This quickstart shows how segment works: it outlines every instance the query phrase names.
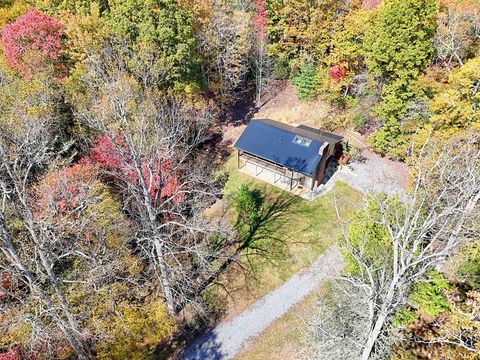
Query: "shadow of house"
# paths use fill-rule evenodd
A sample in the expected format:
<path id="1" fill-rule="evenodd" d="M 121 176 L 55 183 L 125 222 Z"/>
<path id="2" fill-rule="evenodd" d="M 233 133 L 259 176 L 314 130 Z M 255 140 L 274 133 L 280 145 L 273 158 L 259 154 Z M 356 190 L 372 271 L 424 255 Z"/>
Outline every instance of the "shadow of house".
<path id="1" fill-rule="evenodd" d="M 335 157 L 331 157 L 327 162 L 324 175 L 321 184 L 324 185 L 331 179 L 338 169 L 339 168 L 339 164 L 336 158 Z"/>
<path id="2" fill-rule="evenodd" d="M 277 185 L 286 185 L 290 191 L 297 189 L 303 189 L 312 190 L 321 185 L 324 178 L 327 163 L 338 151 L 341 146 L 342 137 L 337 135 L 303 125 L 296 127 L 268 119 L 252 119 L 234 146 L 237 151 L 237 162 L 238 168 L 259 179 Z"/>

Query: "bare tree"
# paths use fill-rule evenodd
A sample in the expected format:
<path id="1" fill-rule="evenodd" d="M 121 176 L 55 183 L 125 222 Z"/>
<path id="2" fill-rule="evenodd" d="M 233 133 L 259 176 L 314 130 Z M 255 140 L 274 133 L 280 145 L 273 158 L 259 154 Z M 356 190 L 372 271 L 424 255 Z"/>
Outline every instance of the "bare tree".
<path id="1" fill-rule="evenodd" d="M 265 8 L 265 4 L 263 0 L 255 0 L 255 15 L 253 19 L 253 24 L 255 31 L 252 41 L 255 44 L 253 54 L 253 71 L 255 75 L 256 91 L 256 105 L 259 109 L 264 84 L 270 68 L 270 62 L 266 50 L 268 37 L 267 36 L 267 17 Z"/>
<path id="2" fill-rule="evenodd" d="M 447 2 L 444 6 L 438 17 L 437 30 L 433 42 L 433 46 L 436 51 L 435 59 L 440 62 L 450 71 L 453 65 L 463 65 L 464 61 L 470 54 L 472 47 L 478 40 L 478 30 L 479 25 L 478 14 L 478 10 L 474 4 Z"/>
<path id="3" fill-rule="evenodd" d="M 391 317 L 400 306 L 407 304 L 408 291 L 413 283 L 423 278 L 428 271 L 438 267 L 456 251 L 461 244 L 478 239 L 478 205 L 480 198 L 480 152 L 478 135 L 473 134 L 466 139 L 454 139 L 450 144 L 439 147 L 435 144 L 426 143 L 414 169 L 414 182 L 411 189 L 401 201 L 381 194 L 374 194 L 369 196 L 364 213 L 365 219 L 370 225 L 365 232 L 354 234 L 352 229 L 347 233 L 344 250 L 352 271 L 340 279 L 339 285 L 343 289 L 355 289 L 349 292 L 358 294 L 358 299 L 365 299 L 354 302 L 351 306 L 363 308 L 364 314 L 358 316 L 365 329 L 365 335 L 350 337 L 352 348 L 352 357 L 364 359 L 382 357 L 389 351 L 387 342 Z M 322 358 L 335 358 L 339 350 L 334 342 L 330 342 L 331 346 L 323 353 Z M 371 235 L 378 231 L 378 239 Z M 327 327 L 324 333 L 330 333 Z"/>
<path id="4" fill-rule="evenodd" d="M 209 5 L 208 11 L 209 15 L 208 21 L 199 28 L 198 35 L 199 52 L 204 58 L 203 65 L 203 72 L 206 76 L 211 88 L 218 90 L 223 99 L 230 100 L 233 98 L 235 90 L 245 81 L 248 70 L 248 57 L 252 49 L 251 32 L 250 19 L 246 11 L 236 4 L 229 2 L 213 0 Z"/>
<path id="5" fill-rule="evenodd" d="M 4 105 L 0 110 L 0 184 L 0 249 L 3 261 L 7 261 L 10 270 L 29 290 L 42 306 L 41 312 L 53 321 L 63 334 L 79 359 L 89 359 L 90 354 L 77 321 L 69 305 L 61 288 L 61 284 L 53 269 L 54 263 L 46 246 L 44 237 L 34 218 L 31 203 L 31 187 L 36 175 L 44 170 L 56 155 L 62 152 L 62 147 L 55 149 L 59 139 L 51 134 L 60 133 L 56 111 L 48 111 L 52 105 L 55 110 L 55 98 L 45 79 L 41 78 L 38 83 L 44 87 L 36 97 L 25 99 L 29 104 L 18 102 L 15 113 L 11 107 Z M 3 86 L 2 90 L 8 90 L 10 86 L 15 86 L 15 80 L 0 72 L 0 84 Z M 14 230 L 16 236 L 12 235 L 11 221 L 16 221 L 22 223 L 22 231 Z M 32 108 L 38 111 L 39 117 L 33 116 L 27 111 Z M 45 284 L 52 290 L 47 290 Z"/>
<path id="6" fill-rule="evenodd" d="M 365 330 L 368 325 L 368 300 L 365 295 L 365 292 L 349 283 L 331 281 L 318 298 L 318 312 L 307 322 L 307 330 L 304 336 L 305 347 L 303 352 L 302 357 L 306 359 L 357 359 L 366 336 Z"/>
<path id="7" fill-rule="evenodd" d="M 80 81 L 86 90 L 86 97 L 76 102 L 77 116 L 85 124 L 97 132 L 105 146 L 97 142 L 95 148 L 97 160 L 101 162 L 106 174 L 114 180 L 123 196 L 125 206 L 136 227 L 138 241 L 158 277 L 158 283 L 167 304 L 170 314 L 174 315 L 191 300 L 203 278 L 204 274 L 209 272 L 218 257 L 219 244 L 230 237 L 228 224 L 216 224 L 203 217 L 204 210 L 216 200 L 220 192 L 212 176 L 213 160 L 198 151 L 198 147 L 208 138 L 213 116 L 205 109 L 200 110 L 179 101 L 175 98 L 161 96 L 156 88 L 139 83 L 137 78 L 129 72 L 116 45 L 106 46 L 101 53 L 91 55 L 86 61 L 87 70 Z"/>

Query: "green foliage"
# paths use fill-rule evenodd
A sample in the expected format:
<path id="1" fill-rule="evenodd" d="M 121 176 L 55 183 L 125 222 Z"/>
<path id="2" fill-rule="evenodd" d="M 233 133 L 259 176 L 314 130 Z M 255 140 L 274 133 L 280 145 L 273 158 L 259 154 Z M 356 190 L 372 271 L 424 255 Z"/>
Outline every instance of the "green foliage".
<path id="1" fill-rule="evenodd" d="M 352 120 L 352 123 L 355 129 L 357 129 L 364 125 L 366 125 L 368 122 L 368 120 L 363 116 L 359 114 L 358 114 L 354 116 Z"/>
<path id="2" fill-rule="evenodd" d="M 298 0 L 265 0 L 265 7 L 267 11 L 268 21 L 267 29 L 270 40 L 268 47 L 269 56 L 281 63 L 287 63 L 291 65 L 307 59 L 319 64 L 324 62 L 332 47 L 332 30 L 337 22 L 340 22 L 344 14 L 343 4 L 333 0 L 314 0 L 310 1 Z"/>
<path id="3" fill-rule="evenodd" d="M 405 155 L 405 151 L 404 148 L 406 143 L 404 135 L 402 131 L 399 123 L 395 120 L 388 120 L 382 128 L 378 130 L 369 137 L 370 144 L 375 151 L 381 154 L 387 154 L 392 157 L 398 159 L 403 159 Z"/>
<path id="4" fill-rule="evenodd" d="M 289 77 L 290 70 L 288 62 L 285 60 L 279 59 L 275 59 L 273 60 L 272 71 L 272 76 L 276 79 L 285 79 Z"/>
<path id="5" fill-rule="evenodd" d="M 385 0 L 378 10 L 372 28 L 366 33 L 365 48 L 365 59 L 369 69 L 378 75 L 382 75 L 387 82 L 398 81 L 403 84 L 397 84 L 396 87 L 409 86 L 408 82 L 416 78 L 429 63 L 433 50 L 431 46 L 431 39 L 435 30 L 435 16 L 438 11 L 436 0 L 408 0 L 399 2 L 392 0 Z"/>
<path id="6" fill-rule="evenodd" d="M 450 310 L 449 301 L 445 293 L 454 289 L 440 272 L 432 271 L 427 274 L 427 278 L 424 280 L 418 281 L 412 286 L 409 298 L 410 303 L 412 307 L 407 307 L 399 309 L 395 314 L 392 320 L 393 326 L 402 327 L 410 325 L 415 320 L 418 318 L 419 314 L 425 314 L 431 317 L 436 317 L 441 314 Z"/>
<path id="7" fill-rule="evenodd" d="M 445 291 L 453 289 L 443 275 L 435 271 L 433 271 L 428 274 L 427 280 L 423 281 L 419 281 L 413 285 L 410 296 L 410 300 L 412 304 L 417 310 L 430 316 L 435 317 L 440 314 L 449 310 L 449 305 L 447 297 L 445 295 Z"/>
<path id="8" fill-rule="evenodd" d="M 247 184 L 242 184 L 235 195 L 233 204 L 241 223 L 241 226 L 245 225 L 250 226 L 258 221 L 260 215 L 263 202 L 263 198 L 260 191 L 256 189 L 251 190 Z"/>
<path id="9" fill-rule="evenodd" d="M 87 16 L 89 13 L 92 6 L 99 6 L 102 12 L 108 10 L 108 0 L 32 0 L 33 5 L 37 8 L 48 13 L 58 15 L 62 11 L 66 11 L 83 16 Z"/>
<path id="10" fill-rule="evenodd" d="M 401 327 L 409 325 L 415 320 L 418 318 L 418 314 L 416 312 L 409 308 L 402 308 L 396 312 L 392 320 L 392 324 L 396 327 Z"/>
<path id="11" fill-rule="evenodd" d="M 381 103 L 375 110 L 376 115 L 385 122 L 385 126 L 378 135 L 372 137 L 372 144 L 375 150 L 383 154 L 403 144 L 403 134 L 400 128 L 400 120 L 405 116 L 408 102 L 415 96 L 413 83 L 430 63 L 433 50 L 431 43 L 435 28 L 435 17 L 438 11 L 436 0 L 408 0 L 400 2 L 387 0 L 379 7 L 372 25 L 366 34 L 364 51 L 366 64 L 370 71 L 381 78 L 383 82 L 382 97 Z"/>
<path id="12" fill-rule="evenodd" d="M 349 227 L 346 239 L 344 239 L 344 244 L 347 248 L 350 248 L 359 253 L 361 257 L 372 264 L 377 264 L 380 266 L 388 262 L 391 257 L 391 240 L 384 225 L 380 224 L 378 220 L 380 217 L 380 209 L 376 202 L 368 201 L 366 209 L 356 214 Z M 360 270 L 359 266 L 349 251 L 343 251 L 347 266 L 347 271 L 353 274 L 357 274 Z"/>
<path id="13" fill-rule="evenodd" d="M 319 89 L 319 84 L 317 72 L 313 64 L 304 63 L 300 68 L 297 74 L 293 77 L 292 82 L 294 84 L 298 98 L 305 100 L 313 100 L 318 95 Z"/>
<path id="14" fill-rule="evenodd" d="M 456 271 L 457 275 L 461 276 L 475 289 L 480 290 L 480 241 L 476 241 L 462 249 L 461 253 L 462 261 L 458 267 Z"/>
<path id="15" fill-rule="evenodd" d="M 155 62 L 150 66 L 154 66 L 157 71 L 162 73 L 166 84 L 180 90 L 187 85 L 195 82 L 200 83 L 199 74 L 199 60 L 196 50 L 196 42 L 193 24 L 193 15 L 181 7 L 177 0 L 115 0 L 110 3 L 110 11 L 104 16 L 104 24 L 105 28 L 119 38 L 126 38 L 133 43 L 133 50 L 134 54 L 131 66 L 140 70 L 154 58 Z"/>

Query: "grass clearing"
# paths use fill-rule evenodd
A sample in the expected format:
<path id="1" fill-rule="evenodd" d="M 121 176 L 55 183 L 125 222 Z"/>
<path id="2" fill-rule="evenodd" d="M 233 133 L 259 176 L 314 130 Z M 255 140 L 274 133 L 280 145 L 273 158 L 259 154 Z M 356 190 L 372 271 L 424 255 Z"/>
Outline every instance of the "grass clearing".
<path id="1" fill-rule="evenodd" d="M 224 297 L 227 303 L 227 318 L 232 317 L 242 311 L 249 305 L 289 279 L 293 274 L 310 265 L 328 246 L 337 241 L 341 233 L 341 225 L 335 209 L 336 202 L 342 221 L 348 221 L 361 202 L 362 194 L 354 190 L 345 184 L 340 182 L 336 184 L 335 190 L 313 201 L 309 201 L 286 194 L 280 189 L 238 171 L 236 167 L 236 157 L 232 156 L 226 165 L 224 171 L 230 174 L 225 186 L 226 198 L 231 197 L 242 184 L 247 184 L 252 188 L 258 189 L 264 194 L 267 204 L 272 203 L 281 196 L 292 198 L 292 204 L 287 208 L 283 209 L 284 213 L 280 219 L 270 227 L 273 236 L 279 240 L 273 243 L 272 257 L 251 256 L 242 260 L 244 264 L 248 264 L 253 271 L 244 272 L 239 266 L 232 266 L 223 274 L 221 279 L 222 287 L 218 288 L 218 295 Z"/>
<path id="2" fill-rule="evenodd" d="M 315 303 L 318 296 L 318 292 L 314 292 L 306 297 L 304 300 L 292 308 L 284 315 L 271 324 L 265 331 L 251 341 L 243 351 L 235 357 L 235 360 L 248 360 L 252 359 L 261 360 L 294 360 L 299 358 L 299 354 L 303 349 L 303 340 L 305 328 L 305 322 L 313 315 L 316 308 Z"/>

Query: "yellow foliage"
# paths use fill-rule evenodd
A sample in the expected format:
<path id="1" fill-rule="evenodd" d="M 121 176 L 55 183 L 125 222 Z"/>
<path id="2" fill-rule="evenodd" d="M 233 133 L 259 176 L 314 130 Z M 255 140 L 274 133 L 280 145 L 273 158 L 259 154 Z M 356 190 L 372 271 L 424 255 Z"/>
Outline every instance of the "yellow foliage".
<path id="1" fill-rule="evenodd" d="M 18 17 L 27 11 L 31 7 L 27 1 L 21 0 L 13 0 L 8 2 L 6 7 L 2 7 L 0 1 L 0 30 L 6 24 L 15 21 L 17 17 Z"/>
<path id="2" fill-rule="evenodd" d="M 470 360 L 476 360 L 480 354 L 480 292 L 474 291 L 470 291 L 464 304 L 455 306 L 452 302 L 452 310 L 447 319 L 438 330 L 438 335 L 432 337 L 438 341 L 441 341 L 441 350 L 442 358 L 449 360 L 459 359 Z M 474 350 L 467 350 L 459 344 L 464 341 Z"/>
<path id="3" fill-rule="evenodd" d="M 432 114 L 427 124 L 416 133 L 414 148 L 416 153 L 418 153 L 429 136 L 431 142 L 443 144 L 449 141 L 454 137 L 459 137 L 480 130 L 480 97 L 480 57 L 469 61 L 450 75 L 448 80 L 448 84 L 442 87 L 436 87 L 437 92 L 430 104 L 430 110 Z"/>
<path id="4" fill-rule="evenodd" d="M 152 353 L 157 345 L 171 336 L 175 330 L 175 324 L 174 319 L 169 316 L 165 304 L 157 300 L 143 304 L 133 304 L 125 302 L 119 304 L 116 308 L 115 314 L 103 322 L 104 329 L 109 335 L 107 339 L 98 344 L 95 348 L 98 359 L 121 360 L 140 359 L 147 359 L 151 357 Z"/>
<path id="5" fill-rule="evenodd" d="M 94 2 L 90 7 L 90 13 L 85 16 L 74 14 L 68 11 L 61 11 L 59 19 L 64 27 L 68 40 L 66 48 L 69 56 L 73 61 L 78 62 L 85 59 L 86 55 L 85 50 L 94 46 L 99 46 L 101 40 L 105 33 L 105 32 L 102 26 L 99 4 Z"/>
<path id="6" fill-rule="evenodd" d="M 0 351 L 5 348 L 5 350 L 9 349 L 12 345 L 22 343 L 30 336 L 32 330 L 30 325 L 26 323 L 21 324 L 15 321 L 18 315 L 16 313 L 16 309 L 12 306 L 11 308 L 7 308 L 4 312 L 0 312 Z"/>

